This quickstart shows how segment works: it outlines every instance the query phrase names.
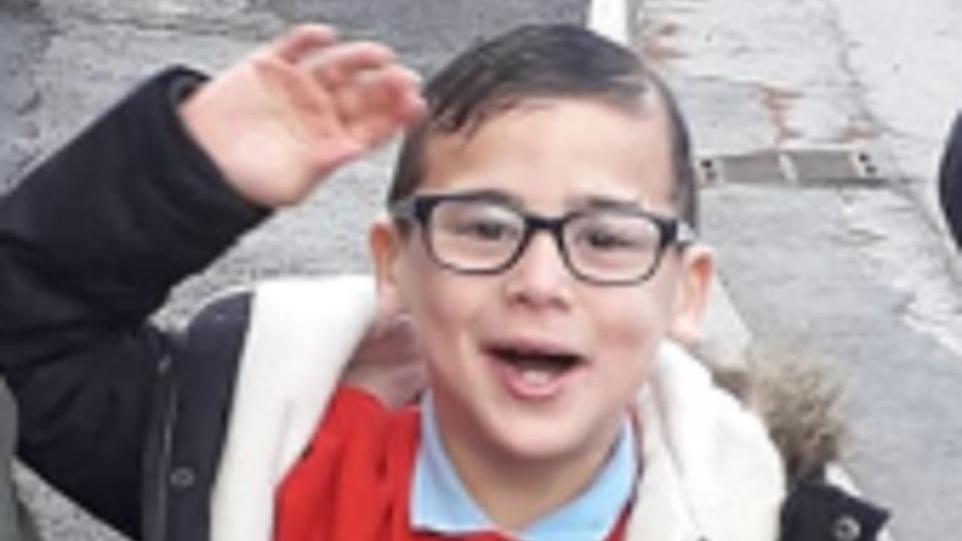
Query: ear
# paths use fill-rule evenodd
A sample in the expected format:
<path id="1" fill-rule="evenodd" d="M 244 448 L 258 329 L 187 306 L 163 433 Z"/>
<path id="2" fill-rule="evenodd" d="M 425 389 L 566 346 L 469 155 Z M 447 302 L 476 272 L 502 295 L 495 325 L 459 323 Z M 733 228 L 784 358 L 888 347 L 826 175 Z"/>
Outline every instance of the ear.
<path id="1" fill-rule="evenodd" d="M 668 335 L 685 347 L 692 347 L 700 341 L 702 320 L 707 304 L 715 272 L 714 254 L 707 246 L 696 244 L 686 247 L 682 257 L 682 274 L 676 290 L 674 312 Z"/>
<path id="2" fill-rule="evenodd" d="M 403 237 L 391 219 L 386 215 L 381 215 L 371 225 L 368 238 L 371 255 L 373 263 L 377 290 L 379 315 L 383 317 L 400 314 L 404 309 L 399 284 L 399 266 Z"/>

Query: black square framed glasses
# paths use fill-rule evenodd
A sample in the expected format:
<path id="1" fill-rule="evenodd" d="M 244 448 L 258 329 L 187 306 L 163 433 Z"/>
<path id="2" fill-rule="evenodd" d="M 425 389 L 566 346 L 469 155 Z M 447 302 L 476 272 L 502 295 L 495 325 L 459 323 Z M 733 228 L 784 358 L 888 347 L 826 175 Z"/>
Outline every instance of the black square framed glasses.
<path id="1" fill-rule="evenodd" d="M 695 240 L 694 230 L 679 219 L 660 216 L 632 206 L 606 206 L 575 211 L 556 218 L 542 216 L 521 210 L 500 198 L 474 193 L 462 194 L 419 194 L 393 204 L 390 210 L 394 219 L 415 222 L 420 226 L 428 254 L 442 267 L 464 274 L 495 274 L 507 270 L 520 258 L 534 234 L 543 229 L 553 237 L 564 262 L 573 276 L 586 282 L 599 285 L 633 285 L 649 279 L 655 272 L 666 250 L 675 245 L 683 246 Z"/>

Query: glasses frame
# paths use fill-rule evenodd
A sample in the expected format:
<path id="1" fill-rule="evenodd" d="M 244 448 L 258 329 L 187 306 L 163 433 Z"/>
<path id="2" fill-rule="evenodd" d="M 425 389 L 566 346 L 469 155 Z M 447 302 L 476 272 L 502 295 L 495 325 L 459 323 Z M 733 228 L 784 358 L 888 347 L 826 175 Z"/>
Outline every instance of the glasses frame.
<path id="1" fill-rule="evenodd" d="M 568 271 L 576 278 L 590 284 L 604 286 L 623 286 L 639 284 L 651 278 L 657 270 L 668 248 L 674 246 L 684 247 L 696 241 L 695 232 L 687 223 L 677 218 L 661 216 L 641 209 L 618 208 L 617 212 L 649 219 L 657 228 L 659 235 L 657 251 L 650 266 L 643 272 L 631 278 L 614 280 L 600 279 L 580 272 L 573 263 L 565 242 L 563 232 L 567 224 L 583 216 L 599 212 L 594 209 L 579 210 L 567 213 L 559 217 L 549 217 L 529 212 L 508 203 L 500 202 L 479 194 L 450 193 L 446 194 L 415 194 L 395 203 L 390 208 L 390 213 L 397 220 L 408 220 L 416 222 L 420 226 L 422 240 L 432 260 L 441 267 L 461 274 L 474 275 L 491 275 L 501 273 L 511 268 L 520 258 L 535 234 L 543 230 L 552 236 Z M 521 239 L 511 256 L 502 264 L 489 268 L 463 268 L 446 261 L 436 254 L 431 235 L 431 221 L 434 209 L 439 205 L 448 201 L 467 202 L 479 201 L 502 205 L 523 218 L 524 228 Z"/>

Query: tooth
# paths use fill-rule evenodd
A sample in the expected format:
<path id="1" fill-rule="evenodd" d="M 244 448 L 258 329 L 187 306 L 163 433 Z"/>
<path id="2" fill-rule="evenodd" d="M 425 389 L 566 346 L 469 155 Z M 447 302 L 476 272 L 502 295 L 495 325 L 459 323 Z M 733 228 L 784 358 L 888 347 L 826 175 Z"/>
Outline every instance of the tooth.
<path id="1" fill-rule="evenodd" d="M 532 369 L 526 369 L 521 372 L 522 377 L 525 382 L 534 385 L 543 385 L 548 383 L 552 380 L 552 375 L 548 371 Z"/>

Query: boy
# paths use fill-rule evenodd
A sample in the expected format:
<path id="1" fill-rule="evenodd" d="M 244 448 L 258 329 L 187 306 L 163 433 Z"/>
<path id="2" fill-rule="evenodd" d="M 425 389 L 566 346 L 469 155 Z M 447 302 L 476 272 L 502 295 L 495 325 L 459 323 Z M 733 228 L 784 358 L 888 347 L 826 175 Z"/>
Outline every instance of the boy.
<path id="1" fill-rule="evenodd" d="M 427 90 L 430 117 L 408 137 L 388 200 L 393 220 L 375 225 L 371 238 L 382 308 L 408 313 L 426 354 L 430 388 L 416 421 L 384 412 L 349 390 L 337 391 L 327 420 L 315 436 L 315 446 L 290 477 L 281 496 L 280 539 L 422 539 L 428 533 L 455 536 L 512 534 L 524 539 L 621 539 L 639 467 L 636 445 L 642 436 L 631 414 L 664 335 L 693 339 L 712 271 L 711 254 L 693 241 L 694 193 L 686 155 L 684 133 L 672 108 L 633 55 L 581 29 L 525 28 L 466 53 L 436 77 Z M 722 532 L 739 539 L 774 539 L 783 482 L 775 451 L 756 422 L 738 425 L 757 439 L 738 454 L 759 471 L 713 503 L 724 507 L 752 494 L 755 504 Z M 357 497 L 370 504 L 353 513 L 337 508 L 320 520 L 316 509 L 303 510 L 303 527 L 295 524 L 300 506 L 319 490 L 323 486 L 321 502 Z M 663 530 L 700 528 L 684 514 L 660 516 Z M 365 518 L 379 524 L 363 534 L 349 529 Z M 410 524 L 397 520 L 398 506 L 410 509 Z M 649 424 L 648 412 L 637 413 L 641 428 Z M 350 443 L 356 439 L 371 447 L 359 449 Z"/>
<path id="2" fill-rule="evenodd" d="M 334 391 L 325 419 L 279 491 L 276 536 L 278 540 L 497 539 L 667 539 L 679 534 L 748 540 L 776 539 L 784 482 L 777 454 L 759 422 L 712 388 L 697 365 L 678 352 L 664 369 L 652 366 L 664 335 L 693 340 L 712 270 L 711 253 L 693 241 L 695 193 L 688 167 L 686 135 L 672 104 L 631 53 L 576 27 L 523 28 L 461 55 L 427 87 L 428 118 L 408 135 L 389 197 L 390 218 L 374 225 L 371 237 L 381 311 L 408 314 L 425 354 L 430 389 L 418 409 L 392 412 L 346 385 Z M 656 434 L 657 397 L 642 406 L 638 394 L 654 371 L 714 411 L 704 428 L 726 436 L 689 452 L 723 454 L 725 462 L 701 457 L 683 466 L 698 469 L 699 495 L 669 488 L 681 475 L 639 444 L 666 445 Z M 217 487 L 226 494 L 259 485 L 255 470 L 271 456 L 239 434 L 255 424 L 258 439 L 265 436 L 263 409 L 247 416 L 236 408 L 263 401 L 246 396 L 243 378 Z M 269 530 L 254 501 L 238 496 L 215 507 L 232 517 L 213 523 L 215 535 L 234 540 Z M 279 370 L 273 353 L 292 339 L 257 336 L 266 360 L 248 357 L 245 369 L 259 372 L 256 388 L 270 388 L 265 379 Z M 299 326 L 291 313 L 317 303 L 304 286 L 273 302 L 284 309 L 286 331 Z M 189 114 L 217 90 L 211 85 L 186 104 L 188 126 L 196 125 Z M 304 352 L 304 364 L 323 357 L 337 339 L 326 338 L 316 351 Z M 303 334 L 317 326 L 317 320 L 306 318 Z M 344 300 L 341 317 L 356 301 Z M 636 520 L 628 518 L 636 495 Z M 285 438 L 281 428 L 267 442 Z M 639 456 L 648 456 L 643 475 Z M 270 310 L 266 295 L 259 309 Z"/>
<path id="3" fill-rule="evenodd" d="M 151 82 L 26 180 L 0 209 L 0 246 L 4 368 L 24 412 L 23 456 L 96 512 L 143 539 L 303 540 L 502 539 L 777 540 L 785 485 L 781 462 L 759 419 L 714 385 L 702 366 L 662 339 L 693 340 L 712 271 L 712 255 L 695 241 L 696 203 L 685 130 L 668 91 L 627 51 L 583 30 L 563 26 L 524 28 L 473 48 L 441 72 L 427 88 L 427 119 L 413 77 L 378 45 L 341 43 L 324 27 L 303 27 L 204 85 L 195 74 L 176 69 Z M 425 356 L 429 384 L 417 407 L 391 409 L 408 398 L 405 366 L 340 372 L 373 316 L 375 301 L 369 282 L 286 283 L 263 286 L 253 297 L 231 298 L 207 310 L 177 342 L 142 323 L 176 281 L 201 268 L 272 208 L 299 201 L 332 170 L 412 122 L 389 198 L 390 214 L 371 230 L 379 312 L 409 319 Z M 807 525 L 829 538 L 833 514 Z"/>

